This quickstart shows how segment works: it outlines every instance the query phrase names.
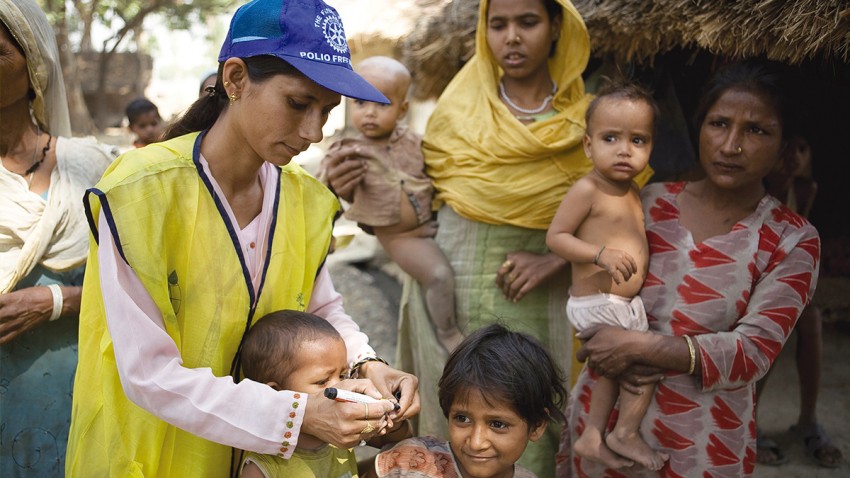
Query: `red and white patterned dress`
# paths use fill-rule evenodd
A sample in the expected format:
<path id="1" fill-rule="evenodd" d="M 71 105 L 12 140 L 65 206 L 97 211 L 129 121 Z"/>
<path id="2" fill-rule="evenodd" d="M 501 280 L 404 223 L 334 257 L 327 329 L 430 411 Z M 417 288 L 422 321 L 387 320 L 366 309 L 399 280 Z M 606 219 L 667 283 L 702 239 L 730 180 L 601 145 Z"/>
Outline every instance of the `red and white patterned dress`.
<path id="1" fill-rule="evenodd" d="M 809 301 L 815 289 L 820 253 L 820 241 L 815 227 L 770 196 L 762 198 L 755 212 L 735 225 L 730 232 L 695 244 L 689 231 L 680 225 L 677 195 L 685 188 L 685 182 L 648 185 L 642 193 L 650 255 L 649 273 L 640 294 L 646 306 L 650 331 L 668 335 L 692 335 L 702 364 L 701 377 L 671 371 L 659 385 L 641 427 L 642 436 L 651 447 L 670 454 L 671 458 L 657 475 L 667 477 L 737 477 L 751 475 L 756 461 L 755 384 L 769 369 L 794 327 L 802 309 Z M 585 369 L 572 392 L 569 410 L 570 442 L 574 442 L 585 426 L 595 377 Z M 574 455 L 570 458 L 572 476 L 657 476 L 640 467 L 624 471 L 604 470 L 600 466 Z"/>

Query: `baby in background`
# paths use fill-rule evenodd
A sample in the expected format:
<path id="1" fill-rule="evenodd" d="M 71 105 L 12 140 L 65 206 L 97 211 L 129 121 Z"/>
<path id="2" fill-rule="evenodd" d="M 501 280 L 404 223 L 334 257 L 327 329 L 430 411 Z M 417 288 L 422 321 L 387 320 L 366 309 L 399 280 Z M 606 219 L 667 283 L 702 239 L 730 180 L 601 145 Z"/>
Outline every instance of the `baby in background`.
<path id="1" fill-rule="evenodd" d="M 270 313 L 258 320 L 247 333 L 241 351 L 242 368 L 245 378 L 268 385 L 277 390 L 290 390 L 305 393 L 314 393 L 334 386 L 348 375 L 346 347 L 341 335 L 327 320 L 309 313 L 289 310 Z M 243 478 L 311 478 L 316 477 L 345 478 L 359 475 L 354 450 L 337 448 L 305 433 L 300 433 L 295 451 L 289 461 L 274 455 L 245 452 L 240 462 L 239 476 Z M 368 444 L 377 448 L 410 436 L 409 424 L 403 421 L 385 435 L 372 437 Z M 379 423 L 378 429 L 386 424 Z"/>
<path id="2" fill-rule="evenodd" d="M 532 478 L 536 475 L 517 463 L 530 441 L 538 441 L 552 420 L 566 425 L 562 411 L 567 395 L 562 374 L 556 364 L 537 340 L 526 334 L 511 331 L 499 324 L 491 324 L 470 334 L 450 355 L 438 385 L 439 404 L 448 420 L 449 442 L 432 437 L 408 438 L 377 455 L 374 468 L 366 471 L 362 477 L 396 478 L 407 477 L 430 478 L 455 478 L 466 477 L 489 478 Z"/>
<path id="3" fill-rule="evenodd" d="M 410 73 L 401 63 L 389 57 L 377 56 L 364 59 L 355 69 L 360 75 L 384 94 L 391 102 L 387 105 L 359 100 L 350 100 L 352 121 L 359 134 L 354 138 L 348 138 L 335 142 L 329 149 L 329 155 L 340 155 L 352 160 L 363 160 L 367 164 L 364 178 L 355 189 L 351 206 L 345 213 L 345 217 L 356 222 L 365 230 L 375 235 L 392 260 L 417 281 L 422 288 L 430 318 L 436 330 L 436 336 L 446 350 L 452 351 L 464 337 L 456 322 L 453 272 L 450 264 L 433 238 L 406 234 L 432 219 L 431 203 L 434 191 L 430 179 L 424 171 L 424 159 L 421 149 L 421 137 L 399 123 L 408 110 L 407 96 L 411 81 Z"/>
<path id="4" fill-rule="evenodd" d="M 139 98 L 130 102 L 127 106 L 125 112 L 129 123 L 128 127 L 135 136 L 133 143 L 134 148 L 140 148 L 152 143 L 159 141 L 162 128 L 162 121 L 157 106 L 152 102 L 145 98 Z"/>
<path id="5" fill-rule="evenodd" d="M 634 330 L 647 331 L 648 324 L 643 304 L 638 294 L 647 274 L 649 256 L 642 209 L 637 185 L 633 180 L 649 163 L 658 109 L 650 93 L 633 84 L 613 84 L 602 91 L 589 105 L 586 115 L 586 133 L 583 139 L 585 154 L 593 161 L 593 170 L 573 185 L 562 201 L 547 234 L 547 245 L 553 252 L 572 263 L 572 282 L 567 308 L 569 320 L 578 332 L 599 325 L 612 325 Z M 659 470 L 669 457 L 650 448 L 640 435 L 640 424 L 653 396 L 654 384 L 642 385 L 640 395 L 619 387 L 618 380 L 601 376 L 591 394 L 589 422 L 574 446 L 578 455 L 604 464 L 611 468 L 627 467 L 637 463 L 651 470 Z M 617 422 L 610 434 L 605 434 L 610 415 L 619 395 L 619 414 Z"/>

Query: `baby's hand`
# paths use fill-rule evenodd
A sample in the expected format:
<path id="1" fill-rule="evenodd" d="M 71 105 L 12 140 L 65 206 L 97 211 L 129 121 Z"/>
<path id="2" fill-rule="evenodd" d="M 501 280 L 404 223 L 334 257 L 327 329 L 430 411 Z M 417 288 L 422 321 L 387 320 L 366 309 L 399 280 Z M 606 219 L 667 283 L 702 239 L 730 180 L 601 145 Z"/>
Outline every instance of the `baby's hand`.
<path id="1" fill-rule="evenodd" d="M 617 285 L 628 281 L 631 276 L 637 272 L 637 264 L 631 255 L 624 251 L 607 247 L 601 250 L 595 263 L 609 273 Z"/>
<path id="2" fill-rule="evenodd" d="M 356 145 L 344 145 L 344 144 L 330 149 L 322 162 L 322 171 L 320 175 L 337 195 L 350 202 L 353 198 L 354 189 L 363 179 L 367 168 L 366 161 L 362 159 Z"/>

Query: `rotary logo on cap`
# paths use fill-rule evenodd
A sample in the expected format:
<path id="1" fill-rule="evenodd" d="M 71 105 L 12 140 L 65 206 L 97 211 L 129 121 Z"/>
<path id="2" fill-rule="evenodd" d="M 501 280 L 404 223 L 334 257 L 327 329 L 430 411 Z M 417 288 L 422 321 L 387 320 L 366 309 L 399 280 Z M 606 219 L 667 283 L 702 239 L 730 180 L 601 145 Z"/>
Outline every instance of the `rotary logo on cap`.
<path id="1" fill-rule="evenodd" d="M 348 47 L 342 22 L 334 9 L 330 8 L 325 8 L 320 11 L 315 20 L 314 25 L 321 28 L 327 42 L 333 49 L 339 53 L 344 53 L 348 52 Z"/>

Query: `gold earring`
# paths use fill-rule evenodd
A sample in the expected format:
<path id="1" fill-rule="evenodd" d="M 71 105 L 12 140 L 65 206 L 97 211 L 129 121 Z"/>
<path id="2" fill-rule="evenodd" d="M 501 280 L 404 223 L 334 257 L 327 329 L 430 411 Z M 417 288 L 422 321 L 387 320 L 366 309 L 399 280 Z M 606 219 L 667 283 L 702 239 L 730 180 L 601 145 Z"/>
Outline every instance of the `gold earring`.
<path id="1" fill-rule="evenodd" d="M 235 103 L 238 99 L 238 97 L 235 92 L 229 95 L 230 103 L 231 104 Z"/>
<path id="2" fill-rule="evenodd" d="M 224 87 L 228 87 L 230 84 L 230 82 L 228 81 L 224 81 L 223 85 Z"/>

